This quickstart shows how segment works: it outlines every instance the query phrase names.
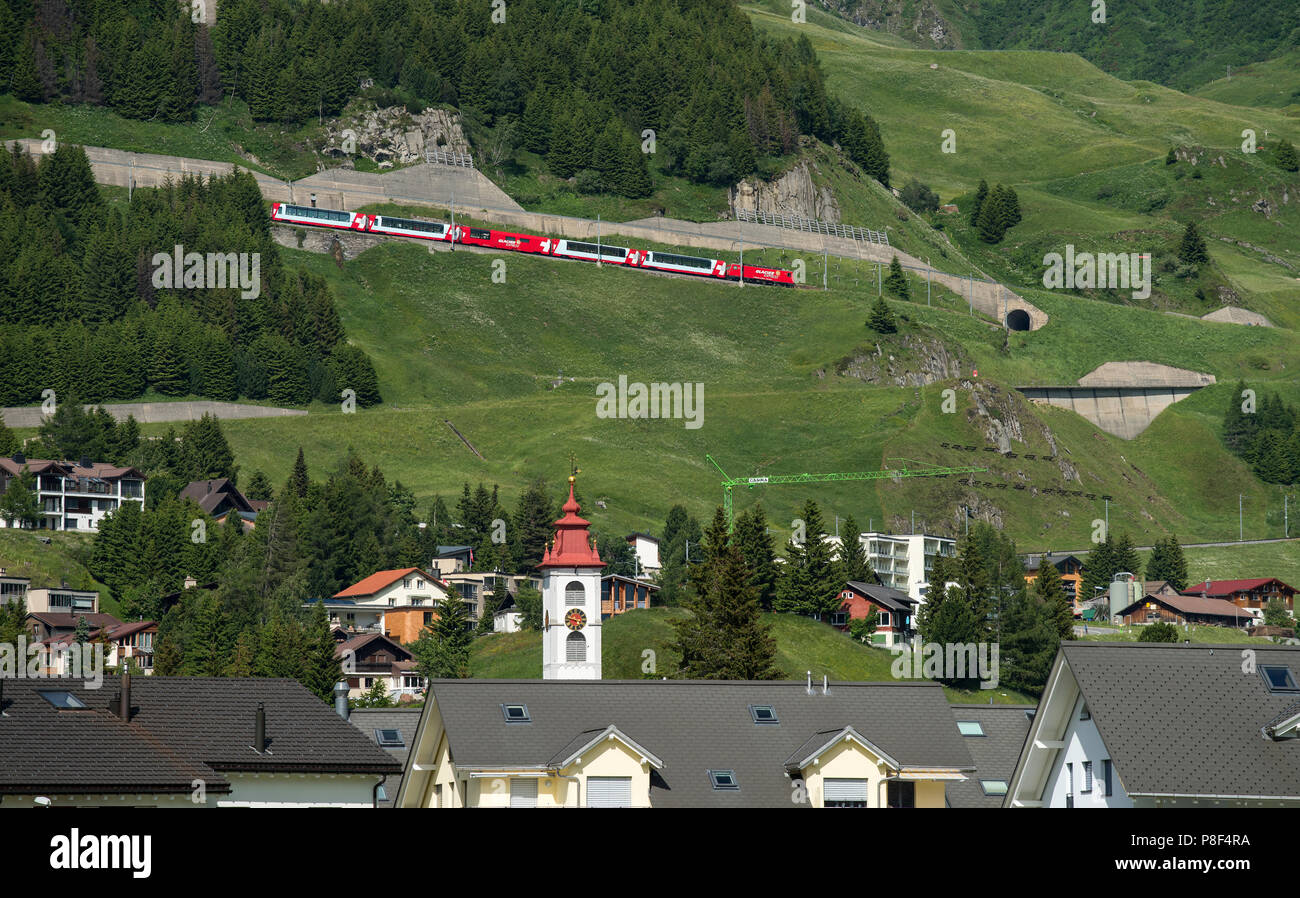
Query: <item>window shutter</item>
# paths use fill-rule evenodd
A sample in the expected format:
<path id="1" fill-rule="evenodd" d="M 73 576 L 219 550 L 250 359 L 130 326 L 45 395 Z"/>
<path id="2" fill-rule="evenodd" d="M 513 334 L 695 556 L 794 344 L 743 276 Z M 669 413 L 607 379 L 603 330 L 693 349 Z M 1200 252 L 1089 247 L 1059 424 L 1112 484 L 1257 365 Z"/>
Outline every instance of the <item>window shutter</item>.
<path id="1" fill-rule="evenodd" d="M 579 581 L 570 581 L 565 588 L 565 600 L 566 606 L 581 606 L 585 604 L 585 590 L 583 584 Z"/>
<path id="2" fill-rule="evenodd" d="M 537 808 L 538 780 L 531 778 L 517 778 L 510 781 L 510 791 L 509 806 L 513 808 Z"/>
<path id="3" fill-rule="evenodd" d="M 566 662 L 584 662 L 587 660 L 586 655 L 586 642 L 585 638 L 581 633 L 573 632 L 567 637 L 566 646 Z"/>
<path id="4" fill-rule="evenodd" d="M 587 777 L 587 807 L 631 807 L 631 777 Z"/>
<path id="5" fill-rule="evenodd" d="M 844 779 L 826 778 L 823 782 L 823 798 L 825 802 L 833 801 L 864 802 L 868 801 L 868 784 L 866 779 Z"/>

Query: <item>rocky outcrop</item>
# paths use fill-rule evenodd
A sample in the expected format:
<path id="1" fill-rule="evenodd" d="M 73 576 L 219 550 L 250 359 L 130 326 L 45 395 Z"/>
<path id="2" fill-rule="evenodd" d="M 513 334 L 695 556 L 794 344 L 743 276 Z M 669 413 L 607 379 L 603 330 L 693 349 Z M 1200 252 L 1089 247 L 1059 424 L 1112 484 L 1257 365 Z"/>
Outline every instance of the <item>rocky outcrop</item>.
<path id="1" fill-rule="evenodd" d="M 939 339 L 910 335 L 906 335 L 892 340 L 882 340 L 873 344 L 859 347 L 852 353 L 836 362 L 833 368 L 837 374 L 854 378 L 873 384 L 916 387 L 958 377 L 971 368 L 970 360 L 959 347 L 951 348 Z"/>
<path id="2" fill-rule="evenodd" d="M 840 222 L 840 208 L 829 187 L 818 187 L 813 180 L 813 165 L 806 158 L 776 180 L 746 179 L 731 189 L 730 198 L 733 215 L 737 210 L 781 214 L 836 223 Z"/>
<path id="3" fill-rule="evenodd" d="M 931 0 L 922 0 L 918 3 L 906 3 L 901 0 L 818 0 L 819 5 L 842 18 L 864 28 L 896 34 L 916 41 L 927 47 L 946 49 L 956 49 L 961 47 L 960 37 Z"/>
<path id="4" fill-rule="evenodd" d="M 420 113 L 411 113 L 403 106 L 380 108 L 372 106 L 355 110 L 329 123 L 320 150 L 323 155 L 347 162 L 352 155 L 359 155 L 374 161 L 380 169 L 424 161 L 426 149 L 469 154 L 470 145 L 463 132 L 459 114 L 448 110 L 430 108 Z"/>

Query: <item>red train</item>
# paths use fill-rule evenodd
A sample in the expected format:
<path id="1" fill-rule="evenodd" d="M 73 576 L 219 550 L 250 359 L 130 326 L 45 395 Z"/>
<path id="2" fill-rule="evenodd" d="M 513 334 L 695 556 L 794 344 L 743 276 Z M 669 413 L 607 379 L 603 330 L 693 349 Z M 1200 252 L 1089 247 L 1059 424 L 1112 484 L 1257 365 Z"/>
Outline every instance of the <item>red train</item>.
<path id="1" fill-rule="evenodd" d="M 717 259 L 635 249 L 613 245 L 549 238 L 468 226 L 451 226 L 447 223 L 272 203 L 271 220 L 286 223 L 442 241 L 489 248 L 545 255 L 646 269 L 736 281 L 742 278 L 747 282 L 794 286 L 792 271 L 747 265 Z"/>

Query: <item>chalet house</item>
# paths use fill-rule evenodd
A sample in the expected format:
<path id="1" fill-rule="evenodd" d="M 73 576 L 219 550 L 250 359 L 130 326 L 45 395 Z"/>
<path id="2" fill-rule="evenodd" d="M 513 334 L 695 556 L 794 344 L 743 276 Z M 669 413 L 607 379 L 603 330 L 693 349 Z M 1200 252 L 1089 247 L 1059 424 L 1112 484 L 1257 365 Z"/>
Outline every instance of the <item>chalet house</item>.
<path id="1" fill-rule="evenodd" d="M 1004 807 L 1300 807 L 1300 647 L 1189 644 L 1134 644 L 1080 641 L 1061 644 L 1010 784 Z"/>
<path id="2" fill-rule="evenodd" d="M 98 689 L 84 688 L 81 680 L 9 679 L 0 683 L 0 758 L 0 807 L 34 807 L 39 796 L 55 807 L 375 807 L 377 790 L 400 775 L 401 765 L 295 680 L 263 678 L 111 677 Z"/>
<path id="3" fill-rule="evenodd" d="M 336 641 L 335 657 L 342 662 L 344 676 L 348 686 L 348 698 L 359 698 L 378 683 L 385 684 L 390 700 L 412 700 L 422 693 L 426 684 L 425 678 L 418 673 L 417 664 L 412 653 L 399 643 L 380 633 L 374 632 L 350 634 L 336 629 L 335 634 Z"/>
<path id="4" fill-rule="evenodd" d="M 1223 599 L 1245 609 L 1264 609 L 1274 597 L 1282 600 L 1288 612 L 1295 613 L 1294 599 L 1296 590 L 1283 582 L 1275 578 L 1255 578 L 1249 579 L 1211 581 L 1189 585 L 1181 594 Z"/>
<path id="5" fill-rule="evenodd" d="M 947 790 L 948 806 L 954 807 L 1001 808 L 1036 710 L 1034 705 L 983 705 L 953 704 L 952 708 L 958 731 L 971 755 L 976 768 L 976 774 L 961 782 L 949 784 Z"/>
<path id="6" fill-rule="evenodd" d="M 158 626 L 157 621 L 136 621 L 108 625 L 90 630 L 87 641 L 92 643 L 101 642 L 106 646 L 104 664 L 109 668 L 116 668 L 131 661 L 144 675 L 151 675 L 153 671 L 154 644 L 157 638 Z M 75 640 L 75 633 L 65 633 L 44 641 L 43 645 L 53 648 L 69 647 Z M 45 674 L 53 676 L 67 676 L 68 660 L 66 656 L 55 655 L 56 664 L 53 669 L 46 669 Z"/>
<path id="7" fill-rule="evenodd" d="M 402 641 L 412 641 L 427 620 L 425 614 L 448 594 L 446 587 L 433 576 L 416 567 L 378 571 L 323 601 L 332 625 L 351 630 L 368 630 L 391 634 Z M 307 602 L 303 606 L 310 609 L 316 602 Z"/>
<path id="8" fill-rule="evenodd" d="M 26 618 L 26 626 L 33 640 L 42 642 L 64 636 L 74 635 L 80 620 L 84 618 L 91 631 L 120 625 L 122 622 L 113 616 L 105 613 L 91 612 L 68 613 L 64 612 L 29 611 Z"/>
<path id="9" fill-rule="evenodd" d="M 648 534 L 641 532 L 634 532 L 626 536 L 626 540 L 633 550 L 640 571 L 653 574 L 661 569 L 661 564 L 659 556 L 659 540 Z"/>
<path id="10" fill-rule="evenodd" d="M 908 642 L 915 634 L 914 608 L 917 603 L 906 594 L 890 587 L 856 581 L 848 581 L 840 592 L 841 603 L 840 611 L 831 616 L 831 625 L 847 632 L 851 620 L 867 618 L 874 609 L 877 615 L 877 626 L 871 640 L 873 644 L 888 647 Z"/>
<path id="11" fill-rule="evenodd" d="M 650 607 L 653 594 L 659 591 L 659 587 L 642 580 L 612 574 L 601 578 L 601 612 L 602 620 L 634 609 Z"/>
<path id="12" fill-rule="evenodd" d="M 251 529 L 256 519 L 258 510 L 235 486 L 227 477 L 190 482 L 180 493 L 180 498 L 192 500 L 208 515 L 223 525 L 231 514 L 238 516 L 247 529 Z"/>
<path id="13" fill-rule="evenodd" d="M 1044 554 L 1030 554 L 1023 557 L 1026 582 L 1031 585 L 1035 582 L 1044 563 L 1050 564 L 1055 567 L 1060 575 L 1065 593 L 1073 604 L 1076 617 L 1082 613 L 1082 606 L 1094 597 L 1080 595 L 1084 566 L 1082 561 L 1074 555 L 1066 553 L 1046 553 Z"/>
<path id="14" fill-rule="evenodd" d="M 52 530 L 95 530 L 103 517 L 127 501 L 144 502 L 144 475 L 137 469 L 93 462 L 83 457 L 79 463 L 25 458 L 20 452 L 9 458 L 0 458 L 0 492 L 7 490 L 10 480 L 27 470 L 35 476 L 40 515 L 36 528 Z M 8 525 L 1 519 L 0 528 Z"/>
<path id="15" fill-rule="evenodd" d="M 1140 626 L 1163 621 L 1175 625 L 1198 624 L 1238 628 L 1253 624 L 1254 618 L 1247 612 L 1233 603 L 1220 599 L 1166 593 L 1162 594 L 1150 594 L 1121 610 L 1118 615 L 1124 626 Z"/>
<path id="16" fill-rule="evenodd" d="M 40 612 L 97 613 L 99 609 L 99 595 L 97 591 L 72 589 L 65 586 L 57 587 L 29 589 L 26 595 L 26 607 L 29 612 Z"/>
<path id="17" fill-rule="evenodd" d="M 976 771 L 940 685 L 931 682 L 815 683 L 784 681 L 591 680 L 431 680 L 396 804 L 400 807 L 772 807 L 946 807 L 947 789 Z"/>

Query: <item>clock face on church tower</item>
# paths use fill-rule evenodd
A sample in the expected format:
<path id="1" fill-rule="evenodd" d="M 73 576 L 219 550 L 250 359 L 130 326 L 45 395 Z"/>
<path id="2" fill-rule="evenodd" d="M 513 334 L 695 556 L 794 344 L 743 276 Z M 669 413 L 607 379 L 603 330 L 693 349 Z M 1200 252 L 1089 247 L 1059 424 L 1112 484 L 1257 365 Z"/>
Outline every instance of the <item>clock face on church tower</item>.
<path id="1" fill-rule="evenodd" d="M 571 609 L 566 613 L 564 618 L 567 628 L 574 631 L 581 630 L 586 625 L 586 614 L 580 609 Z"/>

